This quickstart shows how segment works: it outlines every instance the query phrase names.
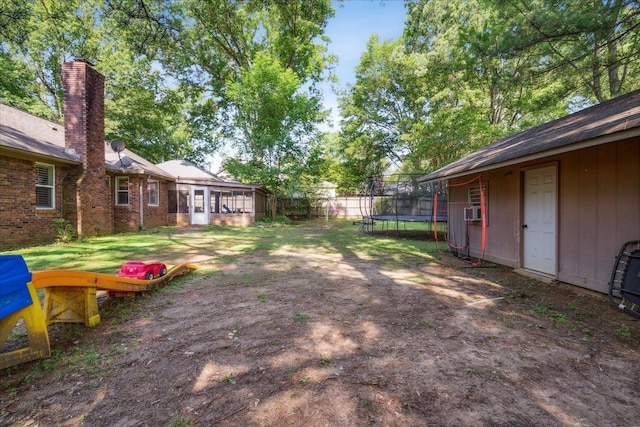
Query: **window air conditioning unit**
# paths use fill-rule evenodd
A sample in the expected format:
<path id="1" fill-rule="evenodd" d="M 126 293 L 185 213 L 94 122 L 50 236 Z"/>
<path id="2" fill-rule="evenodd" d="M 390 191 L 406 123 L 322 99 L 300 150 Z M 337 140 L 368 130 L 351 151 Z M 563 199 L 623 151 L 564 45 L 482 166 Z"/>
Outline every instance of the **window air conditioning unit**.
<path id="1" fill-rule="evenodd" d="M 481 207 L 479 206 L 471 206 L 473 207 L 464 208 L 464 220 L 467 221 L 479 221 L 482 219 L 481 214 Z"/>

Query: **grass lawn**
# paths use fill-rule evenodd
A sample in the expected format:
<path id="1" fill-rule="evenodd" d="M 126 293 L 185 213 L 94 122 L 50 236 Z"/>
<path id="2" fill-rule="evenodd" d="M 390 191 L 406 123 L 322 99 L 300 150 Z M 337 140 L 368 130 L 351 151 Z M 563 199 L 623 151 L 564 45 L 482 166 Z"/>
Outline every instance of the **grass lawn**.
<path id="1" fill-rule="evenodd" d="M 119 234 L 85 239 L 67 244 L 55 244 L 25 248 L 1 253 L 21 254 L 31 271 L 66 269 L 116 274 L 123 263 L 133 260 L 158 261 L 172 265 L 181 262 L 195 262 L 188 256 L 192 254 L 202 270 L 207 271 L 222 263 L 233 262 L 256 251 L 270 251 L 286 247 L 292 249 L 311 248 L 349 253 L 368 259 L 376 258 L 382 263 L 404 263 L 425 262 L 437 255 L 435 241 L 396 239 L 393 230 L 386 237 L 378 238 L 356 233 L 357 227 L 350 221 L 332 221 L 330 226 L 318 220 L 317 224 L 318 234 L 299 233 L 295 223 L 287 226 L 259 226 L 245 227 L 211 226 L 192 228 L 163 227 L 147 231 Z M 202 257 L 201 253 L 210 253 L 211 248 L 215 248 L 214 256 Z M 419 232 L 428 237 L 429 231 L 417 228 Z"/>

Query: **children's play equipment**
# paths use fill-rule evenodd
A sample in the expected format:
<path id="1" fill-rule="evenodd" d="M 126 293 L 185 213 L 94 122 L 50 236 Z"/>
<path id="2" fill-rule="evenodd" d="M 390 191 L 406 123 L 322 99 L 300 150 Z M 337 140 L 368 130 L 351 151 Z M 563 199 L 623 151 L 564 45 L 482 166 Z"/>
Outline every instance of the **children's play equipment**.
<path id="1" fill-rule="evenodd" d="M 170 268 L 164 276 L 151 280 L 141 280 L 98 273 L 69 270 L 56 270 L 33 272 L 32 279 L 34 288 L 45 288 L 44 311 L 47 324 L 56 323 L 83 323 L 87 326 L 93 326 L 100 322 L 100 317 L 97 306 L 97 291 L 107 291 L 109 296 L 119 297 L 126 296 L 134 296 L 165 284 L 175 277 L 181 276 L 194 270 L 198 267 L 191 264 L 180 264 Z"/>
<path id="2" fill-rule="evenodd" d="M 106 291 L 109 296 L 117 297 L 138 295 L 167 283 L 174 278 L 187 274 L 196 269 L 196 264 L 180 264 L 169 268 L 163 276 L 150 280 L 142 280 L 106 274 L 69 270 L 57 270 L 29 272 L 21 255 L 0 255 L 0 343 L 3 346 L 22 318 L 27 332 L 29 343 L 25 348 L 0 353 L 0 369 L 12 366 L 35 359 L 49 356 L 50 350 L 47 326 L 52 323 L 82 323 L 88 326 L 94 326 L 100 322 L 97 298 L 97 291 Z M 43 288 L 45 292 L 43 308 L 36 293 L 36 288 Z"/>
<path id="3" fill-rule="evenodd" d="M 628 313 L 636 317 L 640 317 L 640 240 L 633 240 L 623 244 L 616 258 L 609 285 L 609 299 L 611 303 Z"/>
<path id="4" fill-rule="evenodd" d="M 28 344 L 20 348 L 0 353 L 0 370 L 5 368 L 40 358 L 46 357 L 50 355 L 49 337 L 43 312 L 33 284 L 31 283 L 32 273 L 28 271 L 26 263 L 21 255 L 0 255 L 0 342 L 3 346 L 21 319 L 27 332 Z"/>
<path id="5" fill-rule="evenodd" d="M 382 230 L 393 228 L 397 238 L 402 228 L 406 231 L 408 223 L 423 223 L 427 225 L 426 230 L 429 234 L 434 231 L 433 226 L 437 221 L 446 223 L 446 203 L 442 203 L 439 210 L 434 207 L 434 186 L 430 184 L 419 183 L 418 178 L 422 175 L 402 174 L 371 176 L 363 186 L 360 193 L 360 209 L 362 216 L 362 221 L 357 221 L 361 232 L 373 233 L 378 223 Z"/>
<path id="6" fill-rule="evenodd" d="M 118 276 L 138 279 L 143 280 L 151 280 L 166 275 L 168 271 L 165 264 L 161 263 L 146 263 L 139 261 L 129 261 L 121 266 Z"/>

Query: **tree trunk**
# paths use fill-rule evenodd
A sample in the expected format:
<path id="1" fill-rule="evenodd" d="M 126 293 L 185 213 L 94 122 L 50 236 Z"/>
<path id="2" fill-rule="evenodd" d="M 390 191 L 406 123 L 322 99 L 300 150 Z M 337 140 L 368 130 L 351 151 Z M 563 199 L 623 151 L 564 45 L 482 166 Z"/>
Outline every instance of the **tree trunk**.
<path id="1" fill-rule="evenodd" d="M 276 219 L 277 203 L 277 197 L 275 191 L 271 199 L 271 218 L 274 223 Z"/>

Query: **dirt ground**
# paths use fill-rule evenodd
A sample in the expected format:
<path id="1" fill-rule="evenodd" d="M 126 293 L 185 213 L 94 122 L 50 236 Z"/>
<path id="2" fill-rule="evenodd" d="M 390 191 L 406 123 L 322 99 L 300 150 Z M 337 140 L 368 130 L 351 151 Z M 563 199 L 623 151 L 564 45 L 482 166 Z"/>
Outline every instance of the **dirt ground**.
<path id="1" fill-rule="evenodd" d="M 638 321 L 609 304 L 605 296 L 581 291 L 561 283 L 546 284 L 497 266 L 474 268 L 456 258 L 440 254 L 438 261 L 426 262 L 422 257 L 406 253 L 400 262 L 380 262 L 380 258 L 311 245 L 295 249 L 284 244 L 279 249 L 255 252 L 236 261 L 198 272 L 138 299 L 101 299 L 102 323 L 90 329 L 77 325 L 51 325 L 52 358 L 0 371 L 0 425 L 24 426 L 213 426 L 454 426 L 640 426 L 640 330 Z M 192 253 L 186 248 L 184 259 L 205 263 L 210 254 Z M 315 224 L 299 228 L 312 241 L 321 228 Z"/>

